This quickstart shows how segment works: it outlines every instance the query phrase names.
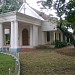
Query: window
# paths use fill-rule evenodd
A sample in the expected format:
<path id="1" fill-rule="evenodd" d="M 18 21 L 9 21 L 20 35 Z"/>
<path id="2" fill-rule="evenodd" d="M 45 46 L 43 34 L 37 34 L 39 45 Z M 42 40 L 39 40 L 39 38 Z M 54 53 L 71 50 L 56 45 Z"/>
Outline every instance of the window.
<path id="1" fill-rule="evenodd" d="M 47 42 L 51 41 L 50 40 L 50 32 L 47 32 Z"/>
<path id="2" fill-rule="evenodd" d="M 5 45 L 9 45 L 10 43 L 10 34 L 5 34 Z"/>
<path id="3" fill-rule="evenodd" d="M 59 39 L 61 42 L 61 34 L 59 32 Z"/>
<path id="4" fill-rule="evenodd" d="M 10 29 L 4 29 L 4 38 L 5 36 L 4 41 L 5 39 L 4 43 L 5 41 L 5 45 L 9 45 L 10 43 Z"/>

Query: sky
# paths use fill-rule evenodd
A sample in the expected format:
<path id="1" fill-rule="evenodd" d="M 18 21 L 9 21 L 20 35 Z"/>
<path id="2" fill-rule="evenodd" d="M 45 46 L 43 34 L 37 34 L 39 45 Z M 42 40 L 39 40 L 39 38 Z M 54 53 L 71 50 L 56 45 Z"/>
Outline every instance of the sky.
<path id="1" fill-rule="evenodd" d="M 36 2 L 39 0 L 26 0 L 27 3 L 29 3 L 29 5 L 33 7 L 34 8 L 40 9 L 39 8 Z"/>
<path id="2" fill-rule="evenodd" d="M 42 12 L 42 11 L 46 13 L 47 14 L 51 13 L 56 16 L 54 12 L 54 10 L 48 11 L 50 10 L 45 9 L 47 10 L 41 10 L 40 7 L 36 2 L 41 0 L 27 0 L 26 2 L 32 7 Z M 43 1 L 44 1 L 45 0 L 43 0 Z"/>
<path id="3" fill-rule="evenodd" d="M 53 17 L 57 17 L 55 13 L 55 10 L 51 9 L 51 10 L 44 9 L 46 10 L 41 10 L 40 7 L 42 5 L 38 5 L 36 2 L 41 0 L 26 0 L 27 3 L 32 7 L 42 12 L 42 11 L 46 13 L 47 15 L 52 14 L 55 16 Z M 69 0 L 66 0 L 67 3 Z M 45 1 L 47 0 L 43 0 L 41 1 Z M 55 1 L 56 0 L 54 0 L 54 1 Z"/>

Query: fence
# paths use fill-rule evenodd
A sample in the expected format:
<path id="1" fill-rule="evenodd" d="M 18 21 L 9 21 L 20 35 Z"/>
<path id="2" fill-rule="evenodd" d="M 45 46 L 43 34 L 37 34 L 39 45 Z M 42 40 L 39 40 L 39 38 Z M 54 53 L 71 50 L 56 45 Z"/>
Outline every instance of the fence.
<path id="1" fill-rule="evenodd" d="M 15 69 L 12 73 L 12 69 L 10 67 L 8 71 L 9 71 L 9 75 L 20 75 L 20 67 L 19 56 L 19 52 L 11 52 L 10 48 L 6 47 L 5 47 L 1 50 L 0 51 L 1 53 L 5 54 L 10 55 L 16 59 L 15 64 Z"/>

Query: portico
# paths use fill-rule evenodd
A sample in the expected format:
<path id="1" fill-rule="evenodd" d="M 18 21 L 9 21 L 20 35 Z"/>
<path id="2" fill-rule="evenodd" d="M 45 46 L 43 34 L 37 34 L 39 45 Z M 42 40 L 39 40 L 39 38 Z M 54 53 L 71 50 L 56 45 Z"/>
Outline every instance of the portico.
<path id="1" fill-rule="evenodd" d="M 9 13 L 1 14 L 0 17 L 0 50 L 1 50 L 5 47 L 9 47 L 11 51 L 16 51 L 20 49 L 21 48 L 33 48 L 33 47 L 38 45 L 40 43 L 38 42 L 39 40 L 38 34 L 39 36 L 38 31 L 38 30 L 41 25 L 41 20 L 34 18 L 24 14 L 22 14 L 18 12 L 11 12 Z M 7 35 L 7 34 L 9 34 L 8 38 Z M 7 43 L 8 40 L 9 43 Z"/>

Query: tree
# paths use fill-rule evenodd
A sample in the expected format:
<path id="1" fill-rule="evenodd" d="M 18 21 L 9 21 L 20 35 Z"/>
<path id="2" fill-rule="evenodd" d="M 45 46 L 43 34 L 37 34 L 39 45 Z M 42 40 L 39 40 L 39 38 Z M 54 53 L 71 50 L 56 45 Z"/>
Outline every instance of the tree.
<path id="1" fill-rule="evenodd" d="M 66 10 L 66 1 L 64 0 L 56 0 L 54 3 L 54 8 L 56 11 L 57 17 L 59 17 L 59 26 L 62 26 L 63 20 L 62 21 L 62 16 L 65 14 Z"/>
<path id="2" fill-rule="evenodd" d="M 37 4 L 42 3 L 40 4 L 44 7 L 41 9 L 47 9 L 47 7 L 51 8 L 52 6 L 52 4 L 53 0 L 49 0 L 45 1 L 39 0 L 41 1 L 37 1 Z"/>
<path id="3" fill-rule="evenodd" d="M 2 13 L 11 12 L 9 11 L 14 11 L 18 10 L 20 6 L 22 3 L 20 0 L 4 0 L 2 6 L 0 8 L 0 14 Z"/>
<path id="4" fill-rule="evenodd" d="M 67 28 L 69 27 L 73 27 L 72 28 L 75 27 L 74 23 L 75 25 L 75 10 L 74 12 L 75 6 L 75 0 L 71 0 L 67 3 L 66 4 L 66 0 L 56 0 L 55 2 L 53 1 L 51 5 L 52 7 L 53 5 L 53 7 L 56 11 L 57 16 L 59 17 L 58 26 L 58 27 L 63 33 L 66 37 L 70 38 L 75 48 L 75 40 L 72 34 L 72 33 L 69 32 L 68 29 L 64 29 L 66 30 L 63 29 L 64 25 L 65 24 Z M 62 16 L 65 15 L 67 16 L 63 18 L 67 18 L 65 19 L 67 20 L 63 20 Z M 47 0 L 48 4 L 46 5 L 49 6 L 50 2 L 50 0 Z M 65 21 L 66 23 L 63 22 Z M 73 17 L 73 18 L 72 19 L 72 17 Z M 75 29 L 75 28 L 74 28 L 74 29 Z"/>
<path id="5" fill-rule="evenodd" d="M 69 22 L 67 23 L 70 23 L 70 25 L 74 32 L 75 34 L 75 0 L 70 0 L 67 5 L 67 11 L 65 19 Z"/>
<path id="6" fill-rule="evenodd" d="M 57 1 L 52 0 L 49 0 L 45 1 L 39 1 L 36 3 L 41 3 L 45 10 L 46 9 L 49 7 L 49 10 L 52 6 L 54 9 L 55 10 L 56 10 L 57 17 L 59 17 L 60 25 L 61 27 L 62 25 L 62 16 L 65 14 L 66 10 L 66 1 L 64 0 L 55 0 Z"/>

